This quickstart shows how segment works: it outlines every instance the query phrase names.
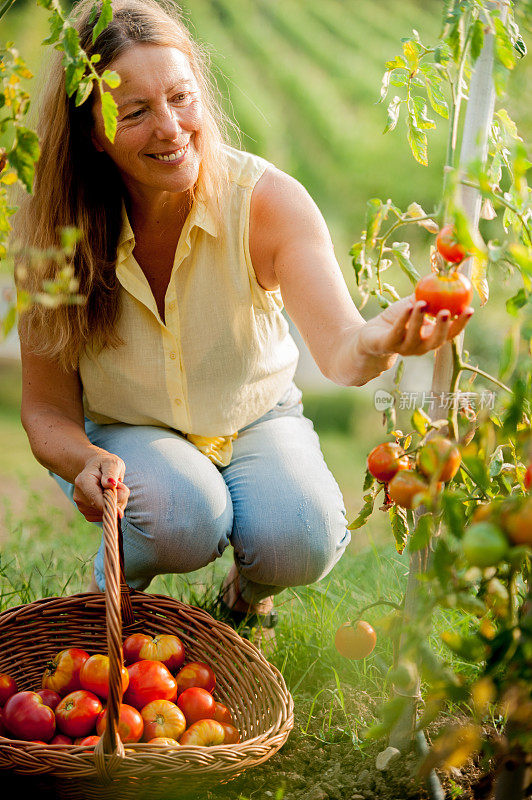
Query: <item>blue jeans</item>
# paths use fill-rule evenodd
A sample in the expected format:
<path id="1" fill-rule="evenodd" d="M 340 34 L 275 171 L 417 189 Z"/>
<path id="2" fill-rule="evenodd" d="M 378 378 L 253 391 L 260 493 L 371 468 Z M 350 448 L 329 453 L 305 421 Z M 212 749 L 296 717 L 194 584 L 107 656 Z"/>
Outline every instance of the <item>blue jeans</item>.
<path id="1" fill-rule="evenodd" d="M 126 465 L 124 481 L 131 491 L 122 524 L 126 578 L 131 587 L 144 590 L 156 575 L 164 573 L 186 573 L 199 569 L 221 556 L 228 544 L 232 544 L 243 598 L 250 604 L 289 587 L 313 583 L 326 575 L 338 561 L 350 540 L 343 501 L 338 485 L 326 465 L 311 421 L 304 416 L 300 390 L 294 384 L 271 410 L 239 431 L 233 446 L 233 458 L 228 466 L 219 468 L 179 433 L 167 428 L 121 424 L 99 425 L 86 419 L 86 434 L 93 444 L 121 457 Z M 104 589 L 103 540 L 95 559 L 95 578 L 100 589 Z M 74 486 L 50 472 L 71 501 Z"/>

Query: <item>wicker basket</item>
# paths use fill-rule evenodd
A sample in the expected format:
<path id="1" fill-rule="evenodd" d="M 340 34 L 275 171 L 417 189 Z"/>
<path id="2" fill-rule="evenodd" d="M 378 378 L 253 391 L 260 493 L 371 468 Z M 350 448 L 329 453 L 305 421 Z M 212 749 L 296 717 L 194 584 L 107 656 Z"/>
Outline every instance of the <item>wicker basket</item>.
<path id="1" fill-rule="evenodd" d="M 121 566 L 121 539 L 116 510 L 116 489 L 104 490 L 105 595 L 86 593 L 65 597 L 52 597 L 7 610 L 0 615 L 0 672 L 6 672 L 16 679 L 20 690 L 38 690 L 46 663 L 65 647 L 80 647 L 91 653 L 108 652 L 110 659 L 110 689 L 107 707 L 107 728 L 95 748 L 67 745 L 42 745 L 0 737 L 0 768 L 21 774 L 48 776 L 54 783 L 54 791 L 58 797 L 108 799 L 177 797 L 234 778 L 246 769 L 263 763 L 284 744 L 293 725 L 293 702 L 281 675 L 252 644 L 243 639 L 227 625 L 214 620 L 208 613 L 167 597 L 128 590 Z M 192 746 L 168 747 L 138 743 L 124 747 L 117 734 L 118 713 L 121 701 L 120 668 L 122 661 L 122 638 L 134 632 L 176 634 L 184 642 L 189 660 L 204 660 L 212 666 L 217 678 L 216 698 L 231 708 L 241 736 L 240 744 L 209 747 Z"/>

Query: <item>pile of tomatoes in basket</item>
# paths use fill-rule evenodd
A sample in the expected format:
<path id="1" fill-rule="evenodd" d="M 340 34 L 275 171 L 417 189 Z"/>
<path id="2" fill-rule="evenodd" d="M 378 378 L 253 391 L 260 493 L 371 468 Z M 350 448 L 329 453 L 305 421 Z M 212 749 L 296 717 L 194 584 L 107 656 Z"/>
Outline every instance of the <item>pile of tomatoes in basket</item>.
<path id="1" fill-rule="evenodd" d="M 229 708 L 212 698 L 217 679 L 209 665 L 198 661 L 185 663 L 185 647 L 176 635 L 164 634 L 153 637 L 143 634 L 132 634 L 123 643 L 124 665 L 121 671 L 123 698 L 119 714 L 118 732 L 123 744 L 142 742 L 164 745 L 192 745 L 207 746 L 238 743 L 240 739 Z M 15 680 L 7 674 L 0 674 L 0 736 L 49 745 L 59 744 L 95 745 L 106 728 L 106 703 L 109 691 L 109 657 L 102 654 L 90 655 L 79 647 L 61 650 L 48 664 L 42 678 L 42 689 L 38 691 L 19 691 Z"/>

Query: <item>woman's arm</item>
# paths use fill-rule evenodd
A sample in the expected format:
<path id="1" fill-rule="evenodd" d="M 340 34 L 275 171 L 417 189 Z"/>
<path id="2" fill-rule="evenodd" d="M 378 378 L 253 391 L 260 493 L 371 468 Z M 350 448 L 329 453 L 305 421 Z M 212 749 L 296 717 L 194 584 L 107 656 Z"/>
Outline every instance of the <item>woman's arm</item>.
<path id="1" fill-rule="evenodd" d="M 118 503 L 122 514 L 130 491 L 123 484 L 125 465 L 120 458 L 92 444 L 85 433 L 81 383 L 77 372 L 64 372 L 55 361 L 34 354 L 21 341 L 22 375 L 22 395 L 21 420 L 28 437 L 33 454 L 39 463 L 75 486 L 73 498 L 79 509 L 89 521 L 101 521 L 103 508 L 103 488 L 118 486 Z"/>
<path id="2" fill-rule="evenodd" d="M 435 322 L 424 319 L 422 303 L 416 303 L 412 295 L 397 302 L 366 323 L 353 302 L 337 261 L 328 228 L 318 208 L 308 193 L 298 181 L 276 168 L 269 167 L 253 189 L 250 222 L 250 253 L 259 283 L 269 291 L 280 286 L 286 310 L 296 325 L 322 373 L 337 384 L 361 386 L 392 366 L 398 354 L 419 355 L 437 347 L 460 332 L 470 317 L 465 314 L 451 322 L 447 313 L 442 311 Z"/>

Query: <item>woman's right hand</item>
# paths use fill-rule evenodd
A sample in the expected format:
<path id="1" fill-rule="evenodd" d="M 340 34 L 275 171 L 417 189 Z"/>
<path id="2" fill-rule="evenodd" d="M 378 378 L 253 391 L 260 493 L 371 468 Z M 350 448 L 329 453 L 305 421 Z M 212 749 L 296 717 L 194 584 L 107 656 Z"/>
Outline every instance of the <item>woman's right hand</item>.
<path id="1" fill-rule="evenodd" d="M 83 470 L 77 476 L 74 483 L 73 499 L 79 510 L 89 522 L 100 522 L 103 518 L 103 489 L 117 487 L 118 515 L 123 518 L 125 508 L 131 491 L 123 482 L 125 471 L 125 465 L 122 459 L 117 456 L 102 450 L 90 458 L 86 463 Z"/>

